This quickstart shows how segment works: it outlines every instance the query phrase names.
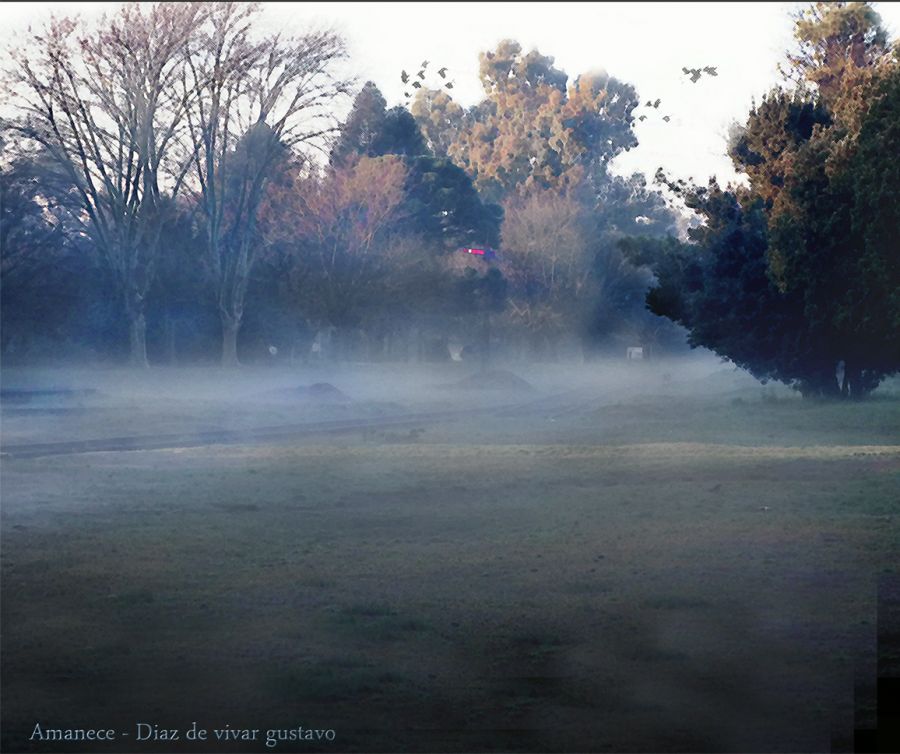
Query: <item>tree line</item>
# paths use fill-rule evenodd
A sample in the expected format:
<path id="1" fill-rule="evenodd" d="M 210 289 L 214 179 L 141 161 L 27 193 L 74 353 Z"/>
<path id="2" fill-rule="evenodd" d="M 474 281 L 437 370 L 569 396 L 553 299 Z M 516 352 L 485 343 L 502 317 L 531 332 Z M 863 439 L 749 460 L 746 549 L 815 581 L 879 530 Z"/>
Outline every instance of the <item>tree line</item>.
<path id="1" fill-rule="evenodd" d="M 552 59 L 507 40 L 481 58 L 485 100 L 465 113 L 425 87 L 410 108 L 389 108 L 374 82 L 362 86 L 342 124 L 334 117 L 354 85 L 336 73 L 347 55 L 341 38 L 326 31 L 291 39 L 261 34 L 255 5 L 225 3 L 159 4 L 145 8 L 129 4 L 91 26 L 69 17 L 55 20 L 16 49 L 4 84 L 19 114 L 4 121 L 4 143 L 13 158 L 3 163 L 3 349 L 8 356 L 37 333 L 87 339 L 112 350 L 125 341 L 133 364 L 147 365 L 148 316 L 155 357 L 166 361 L 200 339 L 207 354 L 217 329 L 222 363 L 237 363 L 239 346 L 328 328 L 346 351 L 364 339 L 369 351 L 392 352 L 385 343 L 409 340 L 410 330 L 435 334 L 476 329 L 492 314 L 494 334 L 523 351 L 552 354 L 564 335 L 586 343 L 653 338 L 678 342 L 678 332 L 644 310 L 641 300 L 650 276 L 624 260 L 614 241 L 623 234 L 672 229 L 676 218 L 640 176 L 622 180 L 607 173 L 612 157 L 636 144 L 630 114 L 637 102 L 633 88 L 610 77 L 581 76 L 570 89 Z M 455 253 L 462 246 L 500 247 L 499 261 L 489 266 Z"/>
<path id="2" fill-rule="evenodd" d="M 53 215 L 73 239 L 89 244 L 105 272 L 128 324 L 131 361 L 146 365 L 146 304 L 167 239 L 187 207 L 203 250 L 196 255 L 206 266 L 221 323 L 223 362 L 233 362 L 250 271 L 258 248 L 256 222 L 272 168 L 283 150 L 311 144 L 330 127 L 332 101 L 348 88 L 334 73 L 335 63 L 346 55 L 343 42 L 333 33 L 311 33 L 295 39 L 253 34 L 254 6 L 225 3 L 160 3 L 147 10 L 130 3 L 91 28 L 69 18 L 55 19 L 14 52 L 6 85 L 21 115 L 5 124 L 7 135 L 40 184 L 38 203 L 60 211 Z"/>
<path id="3" fill-rule="evenodd" d="M 2 207 L 2 348 L 5 356 L 25 349 L 38 334 L 52 341 L 75 340 L 115 353 L 124 343 L 134 364 L 154 362 L 212 356 L 227 364 L 266 353 L 266 345 L 306 353 L 313 339 L 330 332 L 332 354 L 348 358 L 408 358 L 411 353 L 447 357 L 447 339 L 461 337 L 484 353 L 493 341 L 511 352 L 554 359 L 565 345 L 587 352 L 597 348 L 705 346 L 762 378 L 781 380 L 811 395 L 863 396 L 900 366 L 900 309 L 898 183 L 898 54 L 869 3 L 815 3 L 795 17 L 796 48 L 785 57 L 785 84 L 766 94 L 732 133 L 727 151 L 744 181 L 726 186 L 613 174 L 611 161 L 637 144 L 634 127 L 640 100 L 634 87 L 603 72 L 570 77 L 548 56 L 507 39 L 478 57 L 483 99 L 467 109 L 454 100 L 444 72 L 429 83 L 426 60 L 403 105 L 390 109 L 374 81 L 360 87 L 341 75 L 347 54 L 339 36 L 321 30 L 293 38 L 262 33 L 257 6 L 237 3 L 127 5 L 94 24 L 58 19 L 20 45 L 4 78 L 8 98 L 18 112 L 3 122 Z M 499 251 L 490 261 L 458 251 L 472 246 Z"/>

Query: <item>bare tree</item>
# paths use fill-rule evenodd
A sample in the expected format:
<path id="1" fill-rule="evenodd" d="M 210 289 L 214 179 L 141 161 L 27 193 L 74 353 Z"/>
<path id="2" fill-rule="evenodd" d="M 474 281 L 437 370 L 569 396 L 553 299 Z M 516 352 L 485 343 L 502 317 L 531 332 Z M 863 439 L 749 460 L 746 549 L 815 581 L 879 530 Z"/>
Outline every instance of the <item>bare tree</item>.
<path id="1" fill-rule="evenodd" d="M 531 192 L 528 196 L 509 199 L 505 204 L 502 231 L 504 246 L 502 269 L 512 286 L 507 319 L 527 332 L 532 341 L 532 347 L 538 349 L 546 342 L 553 342 L 565 332 L 574 328 L 579 306 L 589 292 L 592 280 L 593 238 L 588 212 L 576 198 L 550 190 Z"/>
<path id="2" fill-rule="evenodd" d="M 79 201 L 73 216 L 94 243 L 119 292 L 130 327 L 130 350 L 132 363 L 146 366 L 145 298 L 153 279 L 163 223 L 184 179 L 188 163 L 178 148 L 189 100 L 176 84 L 184 79 L 184 50 L 205 13 L 202 4 L 159 3 L 144 9 L 137 4 L 126 5 L 88 30 L 71 18 L 55 19 L 12 53 L 14 66 L 7 76 L 7 91 L 20 116 L 8 124 L 23 149 L 38 145 L 57 171 L 75 187 Z"/>
<path id="3" fill-rule="evenodd" d="M 348 93 L 349 84 L 334 74 L 335 64 L 347 55 L 341 38 L 330 32 L 317 32 L 290 39 L 274 36 L 256 39 L 252 26 L 258 10 L 256 4 L 220 3 L 212 5 L 202 30 L 189 44 L 187 68 L 182 87 L 185 101 L 189 102 L 188 124 L 193 151 L 193 176 L 206 237 L 208 256 L 216 291 L 223 336 L 222 365 L 237 364 L 237 339 L 243 316 L 246 289 L 259 246 L 258 213 L 267 185 L 280 161 L 285 160 L 289 151 L 320 144 L 320 139 L 334 129 L 334 99 Z"/>

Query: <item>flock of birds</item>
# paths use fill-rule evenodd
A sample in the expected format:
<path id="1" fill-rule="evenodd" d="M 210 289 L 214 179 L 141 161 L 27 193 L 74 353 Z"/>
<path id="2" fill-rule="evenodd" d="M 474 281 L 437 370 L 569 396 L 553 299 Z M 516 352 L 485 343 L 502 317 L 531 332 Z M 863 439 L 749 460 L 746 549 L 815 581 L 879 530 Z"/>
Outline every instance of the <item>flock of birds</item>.
<path id="1" fill-rule="evenodd" d="M 712 77 L 718 76 L 717 69 L 715 66 L 706 66 L 702 68 L 691 68 L 683 67 L 682 70 L 684 74 L 690 77 L 692 83 L 696 83 L 704 73 Z"/>
<path id="2" fill-rule="evenodd" d="M 703 74 L 712 77 L 718 77 L 717 67 L 713 66 L 706 66 L 702 68 L 694 68 L 682 67 L 683 74 L 689 77 L 692 83 L 697 83 Z M 645 103 L 644 107 L 658 110 L 662 100 L 658 98 L 654 101 L 649 101 Z M 649 117 L 647 114 L 642 114 L 636 119 L 642 123 Z M 667 123 L 671 121 L 671 115 L 665 115 L 660 119 Z"/>
<path id="3" fill-rule="evenodd" d="M 422 88 L 430 61 L 423 60 L 419 70 L 413 77 L 405 70 L 401 71 L 400 79 L 402 83 L 416 89 Z M 718 77 L 717 66 L 705 66 L 701 68 L 694 68 L 682 67 L 682 73 L 690 78 L 691 83 L 697 83 L 704 74 L 710 77 Z M 447 67 L 438 68 L 437 73 L 443 81 L 443 87 L 449 90 L 454 89 L 454 82 L 447 80 Z M 646 102 L 645 107 L 658 111 L 661 101 L 658 97 L 656 100 Z M 662 115 L 661 120 L 667 123 L 671 121 L 671 115 Z M 648 114 L 642 114 L 636 119 L 642 122 L 648 119 Z M 404 90 L 404 98 L 411 99 L 412 93 Z"/>
<path id="4" fill-rule="evenodd" d="M 658 98 L 654 101 L 648 101 L 644 107 L 656 109 L 657 111 L 662 100 Z M 671 120 L 671 116 L 665 114 L 662 118 L 663 122 L 668 122 Z M 647 119 L 648 115 L 643 114 L 638 117 L 638 120 L 642 122 Z"/>
<path id="5" fill-rule="evenodd" d="M 425 73 L 430 61 L 425 60 L 421 63 L 420 70 L 413 76 L 409 75 L 406 70 L 401 70 L 401 82 L 405 85 L 409 84 L 413 89 L 420 89 L 423 85 L 422 83 L 425 79 Z M 454 81 L 446 81 L 448 68 L 442 67 L 436 71 L 442 80 L 443 87 L 449 90 L 454 89 Z M 404 91 L 404 97 L 408 99 L 412 96 L 412 92 Z M 415 80 L 416 77 L 422 81 Z"/>

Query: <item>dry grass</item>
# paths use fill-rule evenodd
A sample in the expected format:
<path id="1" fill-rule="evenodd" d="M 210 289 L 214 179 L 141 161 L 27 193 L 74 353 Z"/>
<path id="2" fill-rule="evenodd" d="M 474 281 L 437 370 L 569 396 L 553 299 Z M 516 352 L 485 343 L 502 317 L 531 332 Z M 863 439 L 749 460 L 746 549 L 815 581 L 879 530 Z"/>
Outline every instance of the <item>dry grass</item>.
<path id="1" fill-rule="evenodd" d="M 900 532 L 896 505 L 900 452 L 887 429 L 859 424 L 834 437 L 834 407 L 802 408 L 806 429 L 784 413 L 801 442 L 726 443 L 738 405 L 714 396 L 696 422 L 663 400 L 629 430 L 629 442 L 609 443 L 610 426 L 589 411 L 564 417 L 541 416 L 433 427 L 409 442 L 353 437 L 323 445 L 236 446 L 4 461 L 3 579 L 4 751 L 23 751 L 35 721 L 61 726 L 113 725 L 132 732 L 134 723 L 335 728 L 338 740 L 319 749 L 371 751 L 828 750 L 835 720 L 852 723 L 852 675 L 874 663 L 875 586 L 900 563 Z M 746 432 L 768 435 L 758 416 Z M 263 743 L 231 749 L 266 751 Z"/>

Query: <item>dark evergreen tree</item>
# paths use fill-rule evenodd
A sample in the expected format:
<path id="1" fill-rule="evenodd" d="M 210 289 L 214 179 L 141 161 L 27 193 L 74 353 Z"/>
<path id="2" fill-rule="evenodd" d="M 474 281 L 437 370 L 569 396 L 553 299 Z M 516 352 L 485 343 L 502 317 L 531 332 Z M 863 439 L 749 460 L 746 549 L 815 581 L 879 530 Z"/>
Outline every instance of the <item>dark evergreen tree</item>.
<path id="1" fill-rule="evenodd" d="M 691 243 L 631 241 L 622 245 L 633 260 L 650 264 L 658 282 L 647 298 L 649 308 L 687 326 L 691 344 L 707 346 L 764 379 L 777 379 L 793 385 L 806 395 L 863 397 L 887 375 L 900 370 L 900 161 L 889 158 L 900 153 L 900 62 L 889 53 L 878 17 L 863 4 L 818 4 L 808 14 L 799 15 L 796 32 L 802 51 L 790 60 L 805 80 L 794 92 L 775 90 L 751 111 L 746 126 L 736 132 L 731 148 L 732 160 L 749 178 L 748 188 L 723 190 L 713 183 L 708 189 L 671 184 L 702 217 L 704 225 L 691 233 Z"/>

